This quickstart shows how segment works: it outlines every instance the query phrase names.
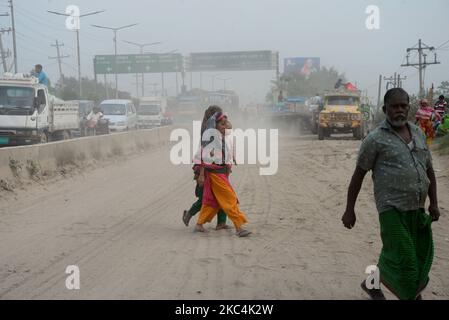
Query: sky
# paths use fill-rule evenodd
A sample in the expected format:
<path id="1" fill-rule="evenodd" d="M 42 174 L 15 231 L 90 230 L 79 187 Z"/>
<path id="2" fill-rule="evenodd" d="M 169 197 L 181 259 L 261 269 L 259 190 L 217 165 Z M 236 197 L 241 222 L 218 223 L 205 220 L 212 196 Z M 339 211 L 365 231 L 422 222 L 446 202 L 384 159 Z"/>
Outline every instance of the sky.
<path id="1" fill-rule="evenodd" d="M 404 88 L 414 94 L 418 89 L 418 74 L 416 69 L 399 67 L 405 62 L 406 48 L 415 46 L 420 38 L 426 44 L 437 48 L 449 40 L 449 1 L 445 0 L 309 0 L 129 0 L 125 1 L 101 0 L 14 0 L 16 23 L 19 71 L 28 72 L 37 63 L 42 63 L 52 81 L 56 82 L 59 76 L 57 62 L 48 56 L 56 56 L 56 49 L 50 45 L 57 40 L 64 43 L 61 53 L 71 56 L 64 59 L 63 74 L 68 75 L 77 75 L 76 44 L 76 34 L 65 27 L 65 17 L 48 14 L 47 10 L 64 12 L 68 5 L 78 5 L 82 14 L 99 10 L 107 12 L 82 19 L 80 28 L 82 74 L 93 79 L 93 57 L 98 54 L 113 54 L 113 31 L 94 28 L 91 23 L 113 27 L 137 23 L 138 26 L 118 32 L 118 54 L 137 53 L 138 49 L 123 42 L 125 40 L 136 42 L 163 42 L 146 49 L 152 52 L 161 53 L 174 51 L 184 54 L 195 52 L 262 50 L 279 51 L 282 72 L 284 57 L 320 57 L 322 66 L 334 67 L 360 88 L 368 90 L 369 96 L 376 101 L 379 75 L 390 76 L 397 72 L 406 77 Z M 263 101 L 276 74 L 272 71 L 202 73 L 202 85 L 204 89 L 212 89 L 212 76 L 231 79 L 225 82 L 227 89 L 237 90 L 243 104 Z M 449 41 L 436 52 L 442 64 L 429 66 L 425 74 L 426 87 L 449 79 Z M 370 5 L 379 6 L 380 30 L 367 30 L 365 23 L 368 16 L 365 8 Z M 119 78 L 119 88 L 135 94 L 135 77 L 122 74 Z M 146 75 L 147 92 L 161 85 L 161 74 Z M 170 95 L 176 94 L 175 74 L 164 74 L 165 87 Z M 186 86 L 199 87 L 199 73 L 186 76 Z M 12 48 L 11 34 L 3 34 L 3 40 L 5 48 Z M 9 28 L 10 17 L 0 17 L 0 27 Z M 0 14 L 9 10 L 7 0 L 0 0 Z M 214 80 L 215 89 L 223 88 L 223 81 Z M 414 62 L 418 59 L 412 54 L 409 62 Z M 107 81 L 113 81 L 112 75 Z"/>

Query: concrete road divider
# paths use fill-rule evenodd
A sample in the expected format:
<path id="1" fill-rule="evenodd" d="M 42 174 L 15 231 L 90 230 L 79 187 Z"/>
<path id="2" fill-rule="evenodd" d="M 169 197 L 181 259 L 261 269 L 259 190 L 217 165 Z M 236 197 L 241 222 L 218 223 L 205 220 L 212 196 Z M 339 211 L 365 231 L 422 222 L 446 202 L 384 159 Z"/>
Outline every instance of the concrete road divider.
<path id="1" fill-rule="evenodd" d="M 54 172 L 68 166 L 79 166 L 87 162 L 94 160 L 99 161 L 119 156 L 126 155 L 157 147 L 169 143 L 170 133 L 174 127 L 168 126 L 154 129 L 142 130 L 91 137 L 86 137 L 63 141 L 27 146 L 0 148 L 0 180 L 2 180 L 3 190 L 8 180 L 24 178 L 32 178 L 36 176 Z"/>

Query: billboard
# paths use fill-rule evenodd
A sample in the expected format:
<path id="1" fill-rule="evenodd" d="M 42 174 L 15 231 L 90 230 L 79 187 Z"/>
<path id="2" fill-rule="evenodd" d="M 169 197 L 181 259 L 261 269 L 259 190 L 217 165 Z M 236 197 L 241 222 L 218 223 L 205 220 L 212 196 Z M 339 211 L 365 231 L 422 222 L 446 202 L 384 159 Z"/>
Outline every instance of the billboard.
<path id="1" fill-rule="evenodd" d="M 286 74 L 291 73 L 303 75 L 309 77 L 312 72 L 320 70 L 320 57 L 295 57 L 291 58 L 284 58 L 284 73 Z"/>

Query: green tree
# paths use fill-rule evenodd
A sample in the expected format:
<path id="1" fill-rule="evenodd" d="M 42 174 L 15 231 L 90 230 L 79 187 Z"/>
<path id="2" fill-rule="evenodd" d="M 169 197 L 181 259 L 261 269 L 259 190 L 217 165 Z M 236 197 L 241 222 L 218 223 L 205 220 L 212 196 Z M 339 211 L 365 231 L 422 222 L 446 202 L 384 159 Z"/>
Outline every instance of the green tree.
<path id="1" fill-rule="evenodd" d="M 98 103 L 106 99 L 106 88 L 103 83 L 97 83 L 93 80 L 88 78 L 83 78 L 82 81 L 83 96 L 79 98 L 79 83 L 77 78 L 71 77 L 64 77 L 63 81 L 58 81 L 55 86 L 55 87 L 51 89 L 51 92 L 60 98 L 64 100 L 80 100 L 84 99 L 88 100 L 92 100 Z M 131 93 L 123 91 L 119 91 L 118 95 L 120 99 L 131 99 Z M 116 90 L 109 85 L 108 86 L 109 97 L 115 97 Z"/>
<path id="2" fill-rule="evenodd" d="M 284 74 L 281 76 L 279 81 L 272 81 L 272 86 L 270 91 L 266 97 L 266 101 L 273 101 L 273 97 L 276 97 L 280 90 L 284 91 L 284 96 L 313 96 L 318 93 L 319 94 L 326 90 L 332 90 L 339 78 L 344 82 L 346 82 L 345 75 L 340 73 L 333 67 L 329 68 L 323 67 L 320 70 L 313 72 L 307 78 L 305 75 L 297 74 Z"/>
<path id="3" fill-rule="evenodd" d="M 439 95 L 444 95 L 447 101 L 449 101 L 449 81 L 444 81 L 436 88 L 438 89 L 435 91 L 437 99 Z"/>

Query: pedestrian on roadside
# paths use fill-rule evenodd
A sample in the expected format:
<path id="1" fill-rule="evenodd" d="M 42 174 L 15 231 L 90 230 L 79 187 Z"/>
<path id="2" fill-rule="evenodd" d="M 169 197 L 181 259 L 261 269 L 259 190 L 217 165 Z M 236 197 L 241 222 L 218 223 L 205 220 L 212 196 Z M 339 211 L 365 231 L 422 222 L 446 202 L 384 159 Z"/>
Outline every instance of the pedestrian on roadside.
<path id="1" fill-rule="evenodd" d="M 380 233 L 383 245 L 378 262 L 381 283 L 400 299 L 422 299 L 421 292 L 427 287 L 434 251 L 431 223 L 438 220 L 440 216 L 437 197 L 437 186 L 430 152 L 426 143 L 426 137 L 420 128 L 407 121 L 410 106 L 408 93 L 399 87 L 388 91 L 385 96 L 383 110 L 386 115 L 386 120 L 366 137 L 360 148 L 356 167 L 348 191 L 346 210 L 342 218 L 343 225 L 349 229 L 354 228 L 356 222 L 355 205 L 364 177 L 371 169 L 373 173 L 374 192 L 380 225 Z M 368 289 L 364 280 L 361 287 L 373 299 L 384 300 L 385 296 L 380 288 Z M 429 214 L 425 213 L 425 203 L 428 195 L 430 201 Z"/>

